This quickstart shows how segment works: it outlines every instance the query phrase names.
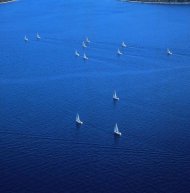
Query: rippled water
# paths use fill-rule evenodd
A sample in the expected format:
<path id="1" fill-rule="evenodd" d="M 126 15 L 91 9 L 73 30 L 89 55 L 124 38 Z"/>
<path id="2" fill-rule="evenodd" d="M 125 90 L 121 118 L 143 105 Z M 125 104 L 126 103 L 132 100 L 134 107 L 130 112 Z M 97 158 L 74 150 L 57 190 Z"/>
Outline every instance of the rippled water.
<path id="1" fill-rule="evenodd" d="M 190 122 L 190 27 L 189 23 L 190 13 L 190 6 L 148 5 L 144 4 L 124 3 L 112 0 L 93 1 L 89 0 L 72 0 L 68 1 L 42 0 L 37 1 L 21 0 L 17 2 L 0 5 L 0 192 L 5 193 L 98 193 L 186 193 L 190 193 L 190 156 L 189 152 Z M 81 42 L 87 35 L 91 42 L 85 51 L 89 58 L 86 62 L 74 56 L 75 48 L 83 55 Z M 128 47 L 122 50 L 125 55 L 117 57 L 116 52 L 122 41 L 126 42 Z M 114 138 L 113 133 L 113 128 L 116 121 L 122 133 L 121 138 Z M 78 111 L 84 123 L 79 129 L 75 124 L 75 116 Z M 112 103 L 112 93 L 115 88 L 120 98 L 119 103 Z M 173 55 L 168 57 L 165 52 L 167 47 L 173 51 Z M 39 42 L 35 38 L 36 31 L 40 34 L 42 38 Z M 24 35 L 28 35 L 29 43 L 23 43 Z"/>

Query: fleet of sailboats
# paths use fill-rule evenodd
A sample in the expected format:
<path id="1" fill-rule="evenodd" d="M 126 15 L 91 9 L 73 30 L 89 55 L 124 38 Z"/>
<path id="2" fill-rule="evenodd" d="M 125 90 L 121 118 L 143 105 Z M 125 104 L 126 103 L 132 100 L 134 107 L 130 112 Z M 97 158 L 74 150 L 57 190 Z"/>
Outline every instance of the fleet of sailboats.
<path id="1" fill-rule="evenodd" d="M 114 135 L 121 136 L 121 132 L 119 131 L 117 123 L 116 122 L 114 129 Z M 82 42 L 82 46 L 83 48 L 87 48 L 86 42 L 88 44 L 90 43 L 90 39 L 89 41 L 88 37 L 86 37 L 85 41 Z M 83 123 L 80 119 L 79 115 L 77 112 L 76 118 L 76 122 L 77 124 L 82 125 Z M 113 100 L 115 101 L 119 101 L 119 97 L 117 95 L 116 91 L 114 91 L 113 96 Z M 167 48 L 167 53 L 168 55 L 172 55 L 173 54 L 169 48 Z M 121 43 L 121 47 L 126 48 L 127 46 L 124 41 Z M 41 38 L 39 34 L 40 33 L 36 33 L 36 39 L 40 40 Z M 118 47 L 117 53 L 118 55 L 122 55 L 123 54 Z M 83 58 L 84 60 L 88 60 L 88 58 L 86 54 L 84 52 Z M 78 58 L 80 56 L 79 52 L 76 50 L 75 49 L 75 54 Z M 25 42 L 29 41 L 28 37 L 25 34 L 24 39 Z"/>
<path id="2" fill-rule="evenodd" d="M 87 48 L 88 47 L 87 45 L 91 42 L 87 36 L 83 42 L 82 40 L 82 46 L 83 48 Z M 128 47 L 127 46 L 127 45 L 123 40 L 121 43 L 121 47 L 124 48 Z M 168 48 L 167 47 L 166 53 L 167 51 L 167 55 L 171 55 L 173 54 L 171 50 Z M 122 51 L 118 48 L 117 51 L 117 55 L 123 55 Z M 39 40 L 41 39 L 41 37 L 37 31 L 36 35 L 36 39 Z M 28 38 L 25 34 L 24 39 L 24 41 L 27 42 L 30 40 Z M 80 55 L 78 51 L 76 49 L 75 54 L 75 56 L 79 57 Z M 88 60 L 88 58 L 84 52 L 83 58 L 84 60 Z"/>
<path id="3" fill-rule="evenodd" d="M 36 34 L 36 39 L 38 40 L 42 39 L 41 38 L 38 32 Z M 28 38 L 25 34 L 24 39 L 24 41 L 27 42 L 30 40 Z"/>

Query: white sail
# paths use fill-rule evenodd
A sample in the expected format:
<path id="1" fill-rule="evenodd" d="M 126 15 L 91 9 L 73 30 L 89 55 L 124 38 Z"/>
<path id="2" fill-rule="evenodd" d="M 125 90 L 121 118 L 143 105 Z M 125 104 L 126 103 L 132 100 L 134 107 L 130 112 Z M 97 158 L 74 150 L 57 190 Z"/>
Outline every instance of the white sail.
<path id="1" fill-rule="evenodd" d="M 86 42 L 89 43 L 90 43 L 90 39 L 89 41 L 88 37 L 86 37 Z"/>
<path id="2" fill-rule="evenodd" d="M 24 39 L 26 43 L 28 40 L 28 39 L 26 35 L 25 35 Z"/>
<path id="3" fill-rule="evenodd" d="M 114 134 L 117 135 L 121 136 L 121 132 L 119 131 L 117 123 L 116 122 L 114 129 Z"/>
<path id="4" fill-rule="evenodd" d="M 120 130 L 118 130 L 117 122 L 114 129 L 114 130 L 116 133 Z"/>
<path id="5" fill-rule="evenodd" d="M 126 42 L 122 42 L 121 46 L 122 44 L 122 47 L 126 47 L 128 46 L 124 43 Z"/>
<path id="6" fill-rule="evenodd" d="M 84 60 L 88 60 L 88 58 L 84 52 L 83 58 Z"/>
<path id="7" fill-rule="evenodd" d="M 116 93 L 116 91 L 114 91 L 113 96 L 114 101 L 115 100 L 119 100 L 119 98 Z"/>
<path id="8" fill-rule="evenodd" d="M 120 49 L 118 49 L 117 52 L 118 55 L 122 55 L 122 51 L 121 53 Z"/>
<path id="9" fill-rule="evenodd" d="M 87 46 L 83 40 L 82 45 L 82 47 L 85 48 L 87 48 Z"/>
<path id="10" fill-rule="evenodd" d="M 79 57 L 80 55 L 78 51 L 76 49 L 75 54 L 75 55 Z"/>
<path id="11" fill-rule="evenodd" d="M 76 116 L 76 121 L 79 121 L 80 120 L 79 115 L 78 113 Z"/>
<path id="12" fill-rule="evenodd" d="M 37 39 L 41 39 L 41 38 L 38 32 L 37 31 L 36 37 Z"/>
<path id="13" fill-rule="evenodd" d="M 76 119 L 76 123 L 80 124 L 84 124 L 83 123 L 80 119 L 79 114 L 77 112 Z"/>
<path id="14" fill-rule="evenodd" d="M 115 90 L 113 96 L 115 99 L 117 97 L 116 92 Z"/>
<path id="15" fill-rule="evenodd" d="M 169 49 L 168 47 L 167 49 L 167 53 L 168 55 L 172 55 L 172 53 Z"/>

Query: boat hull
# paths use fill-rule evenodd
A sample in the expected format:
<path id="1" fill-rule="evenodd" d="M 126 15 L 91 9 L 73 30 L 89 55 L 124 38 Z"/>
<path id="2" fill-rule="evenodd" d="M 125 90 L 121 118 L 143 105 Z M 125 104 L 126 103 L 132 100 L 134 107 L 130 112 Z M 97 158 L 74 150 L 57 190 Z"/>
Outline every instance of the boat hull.
<path id="1" fill-rule="evenodd" d="M 122 135 L 121 132 L 114 132 L 114 135 L 117 136 L 121 136 Z"/>

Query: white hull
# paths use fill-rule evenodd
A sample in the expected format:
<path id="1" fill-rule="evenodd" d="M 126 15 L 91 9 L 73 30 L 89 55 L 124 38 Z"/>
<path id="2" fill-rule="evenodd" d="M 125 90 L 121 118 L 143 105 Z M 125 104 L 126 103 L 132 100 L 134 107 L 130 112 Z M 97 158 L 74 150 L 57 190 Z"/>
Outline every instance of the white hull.
<path id="1" fill-rule="evenodd" d="M 79 124 L 83 124 L 83 122 L 79 120 L 76 120 L 76 123 Z"/>
<path id="2" fill-rule="evenodd" d="M 119 102 L 119 97 L 113 97 L 113 100 L 118 100 Z"/>
<path id="3" fill-rule="evenodd" d="M 114 132 L 114 135 L 121 136 L 122 135 L 121 132 Z"/>

